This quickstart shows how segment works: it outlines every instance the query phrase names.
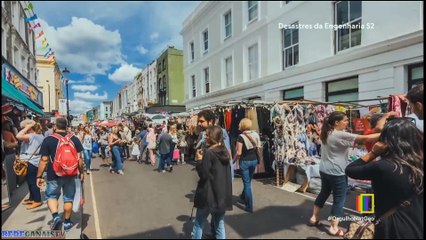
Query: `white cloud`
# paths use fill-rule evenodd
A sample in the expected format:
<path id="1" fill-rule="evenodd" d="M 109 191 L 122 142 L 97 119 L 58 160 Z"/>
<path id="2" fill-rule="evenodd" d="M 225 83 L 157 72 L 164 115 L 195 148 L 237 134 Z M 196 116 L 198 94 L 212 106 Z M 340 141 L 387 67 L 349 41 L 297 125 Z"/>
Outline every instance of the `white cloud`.
<path id="1" fill-rule="evenodd" d="M 93 107 L 92 103 L 83 100 L 77 99 L 73 99 L 75 100 L 70 100 L 70 113 L 73 114 L 80 114 L 85 112 L 93 108 Z"/>
<path id="2" fill-rule="evenodd" d="M 57 59 L 62 66 L 66 67 L 72 72 L 86 74 L 106 74 L 112 65 L 124 63 L 121 51 L 121 36 L 118 30 L 112 31 L 108 30 L 103 26 L 96 24 L 89 19 L 73 17 L 70 25 L 56 28 L 49 26 L 44 20 L 40 20 L 47 39 L 50 46 L 55 53 Z M 41 41 L 36 41 L 38 46 L 37 49 L 41 49 Z"/>
<path id="3" fill-rule="evenodd" d="M 137 51 L 141 54 L 143 55 L 147 53 L 148 51 L 143 45 L 139 45 L 137 48 Z"/>
<path id="4" fill-rule="evenodd" d="M 90 76 L 85 77 L 87 78 L 83 80 L 69 80 L 69 84 L 78 84 L 87 83 L 91 84 L 95 83 L 96 80 L 94 76 L 88 75 Z"/>
<path id="5" fill-rule="evenodd" d="M 105 90 L 103 95 L 99 95 L 98 93 L 93 94 L 89 92 L 76 92 L 74 93 L 74 97 L 78 99 L 81 99 L 89 101 L 95 101 L 106 100 L 108 97 L 108 95 L 106 91 Z"/>
<path id="6" fill-rule="evenodd" d="M 182 28 L 182 24 L 185 19 L 196 7 L 201 1 L 192 1 L 190 2 L 179 2 L 179 4 L 172 4 L 169 2 L 157 2 L 152 5 L 152 9 L 150 9 L 151 19 L 155 19 L 155 23 L 153 22 L 147 26 L 146 32 L 152 32 L 150 39 L 155 36 L 154 33 L 158 33 L 158 39 L 153 43 L 155 43 L 150 49 L 149 55 L 152 59 L 159 57 L 159 54 L 169 46 L 173 46 L 178 49 L 182 49 L 182 36 L 179 34 Z"/>
<path id="7" fill-rule="evenodd" d="M 94 85 L 71 85 L 71 87 L 73 90 L 82 91 L 96 91 L 98 88 L 98 86 Z"/>
<path id="8" fill-rule="evenodd" d="M 121 68 L 116 69 L 114 73 L 110 74 L 108 74 L 108 78 L 112 81 L 119 83 L 129 82 L 133 80 L 136 75 L 140 72 L 141 72 L 141 69 L 135 67 L 131 64 L 132 65 L 124 64 L 123 64 L 119 67 Z"/>
<path id="9" fill-rule="evenodd" d="M 159 37 L 159 33 L 157 32 L 155 32 L 150 35 L 150 39 L 153 41 L 156 41 Z"/>

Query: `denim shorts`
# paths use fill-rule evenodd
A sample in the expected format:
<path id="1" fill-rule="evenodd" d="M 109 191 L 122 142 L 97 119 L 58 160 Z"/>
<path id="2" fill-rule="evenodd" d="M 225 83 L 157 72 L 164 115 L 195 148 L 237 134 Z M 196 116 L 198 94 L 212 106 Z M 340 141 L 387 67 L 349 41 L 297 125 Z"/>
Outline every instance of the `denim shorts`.
<path id="1" fill-rule="evenodd" d="M 60 177 L 54 180 L 49 181 L 47 182 L 46 191 L 46 198 L 49 199 L 54 199 L 58 200 L 61 194 L 61 190 L 62 188 L 63 196 L 63 201 L 66 202 L 73 202 L 76 189 L 75 180 L 76 176 L 72 176 L 68 177 Z"/>

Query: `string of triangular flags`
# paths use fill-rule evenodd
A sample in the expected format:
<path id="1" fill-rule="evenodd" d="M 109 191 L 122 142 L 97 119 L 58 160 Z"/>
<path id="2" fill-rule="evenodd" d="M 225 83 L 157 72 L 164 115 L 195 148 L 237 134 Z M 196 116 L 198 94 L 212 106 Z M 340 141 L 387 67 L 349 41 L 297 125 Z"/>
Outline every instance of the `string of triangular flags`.
<path id="1" fill-rule="evenodd" d="M 37 40 L 41 38 L 44 34 L 41 24 L 38 19 L 37 14 L 34 13 L 34 8 L 32 3 L 30 2 L 26 8 L 24 8 L 24 11 L 29 11 L 29 13 L 33 12 L 33 16 L 24 18 L 24 21 L 29 23 L 31 26 L 31 22 L 34 22 L 34 25 L 29 28 L 29 31 L 33 31 L 35 35 L 35 40 Z M 61 81 L 65 80 L 56 61 L 56 57 L 54 52 L 47 41 L 47 38 L 44 36 L 41 41 L 42 45 L 42 46 L 40 50 L 45 51 L 44 57 L 49 61 L 50 61 L 54 62 L 51 64 L 55 65 L 54 69 L 55 75 L 59 75 L 60 74 Z M 36 35 L 35 29 L 36 29 L 39 28 L 40 30 Z M 35 23 L 36 19 L 39 22 Z"/>

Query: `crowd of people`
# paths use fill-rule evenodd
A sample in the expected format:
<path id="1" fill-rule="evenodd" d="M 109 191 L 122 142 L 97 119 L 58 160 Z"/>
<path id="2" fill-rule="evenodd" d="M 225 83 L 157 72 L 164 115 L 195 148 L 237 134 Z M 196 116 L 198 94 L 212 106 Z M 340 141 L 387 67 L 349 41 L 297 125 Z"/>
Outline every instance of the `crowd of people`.
<path id="1" fill-rule="evenodd" d="M 111 128 L 93 125 L 80 125 L 73 129 L 67 126 L 67 121 L 63 118 L 58 118 L 55 123 L 48 124 L 43 131 L 40 123 L 30 119 L 21 122 L 19 132 L 9 121 L 2 124 L 2 155 L 14 154 L 28 163 L 28 172 L 26 178 L 30 194 L 23 202 L 29 210 L 42 206 L 40 187 L 47 183 L 46 190 L 47 203 L 52 216 L 51 230 L 57 230 L 62 222 L 58 212 L 58 200 L 62 189 L 64 201 L 64 230 L 68 231 L 73 225 L 71 221 L 72 206 L 76 189 L 75 183 L 76 175 L 82 181 L 91 171 L 93 154 L 99 154 L 102 159 L 101 167 L 108 167 L 111 174 L 124 175 L 123 162 L 131 160 L 156 167 L 159 173 L 172 172 L 174 165 L 194 161 L 199 178 L 193 204 L 197 210 L 192 234 L 192 238 L 201 239 L 203 235 L 203 224 L 211 214 L 212 235 L 218 238 L 226 238 L 224 212 L 232 210 L 232 181 L 234 177 L 233 163 L 239 161 L 243 185 L 240 201 L 248 213 L 253 213 L 255 209 L 251 183 L 255 169 L 259 161 L 256 148 L 261 145 L 259 134 L 252 130 L 252 121 L 245 117 L 239 124 L 240 134 L 237 141 L 235 153 L 232 157 L 229 137 L 227 131 L 218 126 L 215 114 L 209 110 L 204 110 L 198 113 L 198 130 L 193 126 L 187 127 L 172 120 L 159 125 L 142 122 L 135 127 L 124 121 Z M 330 215 L 335 217 L 330 221 L 329 234 L 342 237 L 345 233 L 339 227 L 339 218 L 344 216 L 343 209 L 345 202 L 348 182 L 347 176 L 356 179 L 371 180 L 376 202 L 376 238 L 418 238 L 423 236 L 423 135 L 410 118 L 396 118 L 394 111 L 371 117 L 373 130 L 364 135 L 358 135 L 346 132 L 349 123 L 347 114 L 335 111 L 328 115 L 324 120 L 320 136 L 322 145 L 320 169 L 321 181 L 321 190 L 314 203 L 313 212 L 308 222 L 310 226 L 320 226 L 319 214 L 329 196 L 333 193 L 333 204 Z M 412 89 L 407 95 L 412 110 L 419 119 L 423 120 L 423 83 Z M 368 147 L 369 153 L 348 165 L 348 150 L 357 142 L 371 143 Z M 71 168 L 72 174 L 60 169 L 55 165 L 63 148 L 71 147 L 70 156 L 76 160 Z M 46 182 L 43 174 L 46 170 Z"/>

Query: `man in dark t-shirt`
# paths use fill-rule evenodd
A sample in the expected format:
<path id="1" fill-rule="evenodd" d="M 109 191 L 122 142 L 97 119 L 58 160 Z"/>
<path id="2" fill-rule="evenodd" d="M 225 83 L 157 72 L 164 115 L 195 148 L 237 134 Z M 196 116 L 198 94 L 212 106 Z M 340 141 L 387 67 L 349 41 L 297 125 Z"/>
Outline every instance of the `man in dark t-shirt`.
<path id="1" fill-rule="evenodd" d="M 68 231 L 73 227 L 73 223 L 71 221 L 72 207 L 76 189 L 75 180 L 76 176 L 66 176 L 62 177 L 56 175 L 53 169 L 52 162 L 55 158 L 57 147 L 59 142 L 58 139 L 52 136 L 48 136 L 44 140 L 41 146 L 40 151 L 42 158 L 39 165 L 37 176 L 37 186 L 41 187 L 43 184 L 42 175 L 47 166 L 47 175 L 46 196 L 48 200 L 48 206 L 53 218 L 51 225 L 51 230 L 60 230 L 62 221 L 61 220 L 58 213 L 58 200 L 61 194 L 61 188 L 63 193 L 64 207 L 64 230 Z M 84 182 L 84 166 L 82 154 L 83 150 L 83 147 L 80 141 L 76 136 L 72 136 L 71 138 L 77 151 L 77 157 L 79 161 L 79 176 L 81 181 Z M 58 118 L 56 121 L 56 133 L 64 137 L 69 133 L 66 132 L 67 126 L 67 121 L 63 118 Z"/>

